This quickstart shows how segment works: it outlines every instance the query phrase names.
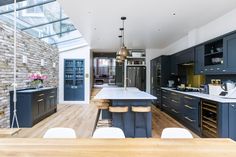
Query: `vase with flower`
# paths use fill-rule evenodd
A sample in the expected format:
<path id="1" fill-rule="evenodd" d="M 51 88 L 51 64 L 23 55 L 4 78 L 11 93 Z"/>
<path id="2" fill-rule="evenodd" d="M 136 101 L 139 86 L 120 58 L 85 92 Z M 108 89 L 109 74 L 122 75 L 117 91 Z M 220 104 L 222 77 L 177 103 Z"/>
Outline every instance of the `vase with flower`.
<path id="1" fill-rule="evenodd" d="M 46 75 L 42 75 L 41 73 L 37 72 L 38 73 L 34 73 L 29 75 L 29 79 L 31 80 L 31 86 L 34 88 L 38 89 L 43 87 L 43 81 L 48 78 L 47 77 Z"/>

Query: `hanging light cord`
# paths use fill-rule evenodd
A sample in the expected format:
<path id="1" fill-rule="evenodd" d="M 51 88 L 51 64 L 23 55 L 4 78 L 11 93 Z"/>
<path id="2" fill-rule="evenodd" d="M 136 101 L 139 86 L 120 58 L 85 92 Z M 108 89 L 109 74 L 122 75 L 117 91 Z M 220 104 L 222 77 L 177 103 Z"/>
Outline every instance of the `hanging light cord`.
<path id="1" fill-rule="evenodd" d="M 14 90 L 13 93 L 13 102 L 14 106 L 13 115 L 11 127 L 12 129 L 14 126 L 14 122 L 16 122 L 16 127 L 19 128 L 19 125 L 17 115 L 16 104 L 17 100 L 16 93 L 16 85 L 17 87 L 16 80 L 16 51 L 17 47 L 16 43 L 17 45 L 16 40 L 17 35 L 16 26 L 16 19 L 17 21 L 16 16 L 16 0 L 14 0 L 14 81 L 13 86 Z"/>

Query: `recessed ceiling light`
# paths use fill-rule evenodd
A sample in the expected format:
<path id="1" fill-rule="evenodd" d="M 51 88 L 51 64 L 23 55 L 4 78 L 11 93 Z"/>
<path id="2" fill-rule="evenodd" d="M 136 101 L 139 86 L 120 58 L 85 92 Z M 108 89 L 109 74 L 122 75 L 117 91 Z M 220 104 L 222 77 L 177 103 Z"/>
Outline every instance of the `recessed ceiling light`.
<path id="1" fill-rule="evenodd" d="M 94 28 L 94 30 L 97 30 L 97 28 Z"/>
<path id="2" fill-rule="evenodd" d="M 175 12 L 171 15 L 175 16 L 177 14 Z"/>

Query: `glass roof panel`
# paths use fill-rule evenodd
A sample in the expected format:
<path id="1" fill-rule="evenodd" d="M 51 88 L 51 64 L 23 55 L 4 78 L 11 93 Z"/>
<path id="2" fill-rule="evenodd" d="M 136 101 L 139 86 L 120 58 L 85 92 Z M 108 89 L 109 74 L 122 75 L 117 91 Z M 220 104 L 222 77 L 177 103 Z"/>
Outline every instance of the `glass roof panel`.
<path id="1" fill-rule="evenodd" d="M 17 28 L 34 36 L 41 39 L 49 44 L 58 45 L 54 43 L 63 43 L 64 46 L 68 42 L 61 42 L 67 40 L 75 44 L 81 44 L 81 42 L 86 45 L 86 41 L 82 37 L 79 31 L 76 29 L 71 21 L 61 8 L 60 4 L 55 0 L 28 0 L 17 3 Z M 13 25 L 13 10 L 14 4 L 8 4 L 10 5 L 0 6 L 0 19 L 9 25 Z M 73 39 L 80 40 L 80 41 L 76 43 Z"/>

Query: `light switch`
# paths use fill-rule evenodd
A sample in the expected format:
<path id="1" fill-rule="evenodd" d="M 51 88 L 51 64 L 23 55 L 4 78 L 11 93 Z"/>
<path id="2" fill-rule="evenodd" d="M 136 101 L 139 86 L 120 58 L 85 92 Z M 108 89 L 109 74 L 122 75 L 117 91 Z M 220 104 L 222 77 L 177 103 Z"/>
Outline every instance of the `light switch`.
<path id="1" fill-rule="evenodd" d="M 27 64 L 27 56 L 23 55 L 22 58 L 22 62 L 23 64 Z"/>

